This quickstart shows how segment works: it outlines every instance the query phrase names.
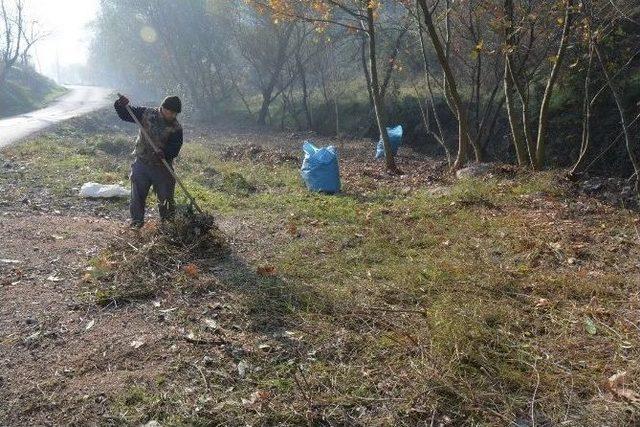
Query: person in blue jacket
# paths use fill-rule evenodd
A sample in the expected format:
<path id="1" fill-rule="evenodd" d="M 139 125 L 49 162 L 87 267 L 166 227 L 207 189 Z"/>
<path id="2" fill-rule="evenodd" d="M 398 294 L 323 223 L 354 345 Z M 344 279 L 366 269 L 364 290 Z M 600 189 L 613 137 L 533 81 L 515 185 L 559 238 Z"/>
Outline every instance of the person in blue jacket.
<path id="1" fill-rule="evenodd" d="M 144 134 L 140 130 L 136 139 L 134 154 L 135 160 L 131 167 L 130 177 L 132 190 L 130 203 L 131 227 L 135 229 L 140 229 L 144 225 L 145 205 L 147 196 L 152 185 L 157 196 L 160 216 L 163 221 L 172 219 L 175 211 L 174 193 L 175 189 L 175 181 L 171 174 L 162 163 L 163 157 L 172 168 L 172 161 L 179 153 L 183 143 L 183 129 L 176 117 L 181 111 L 181 101 L 176 95 L 165 98 L 160 107 L 155 108 L 145 107 L 131 107 L 131 110 L 158 148 L 158 153 L 145 140 Z M 130 101 L 125 96 L 121 96 L 114 102 L 114 107 L 120 119 L 129 122 L 135 122 L 126 108 Z"/>

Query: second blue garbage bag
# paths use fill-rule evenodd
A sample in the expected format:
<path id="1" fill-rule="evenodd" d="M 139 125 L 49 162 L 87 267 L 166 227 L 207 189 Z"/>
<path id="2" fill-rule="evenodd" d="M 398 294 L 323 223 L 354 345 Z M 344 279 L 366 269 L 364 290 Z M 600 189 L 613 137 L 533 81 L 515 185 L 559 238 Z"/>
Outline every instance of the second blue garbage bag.
<path id="1" fill-rule="evenodd" d="M 336 147 L 332 146 L 319 148 L 309 141 L 305 141 L 303 145 L 303 150 L 305 154 L 301 170 L 302 177 L 308 189 L 312 191 L 332 193 L 336 193 L 340 191 L 341 184 L 340 182 L 338 158 Z"/>
<path id="2" fill-rule="evenodd" d="M 394 127 L 388 127 L 387 130 L 393 155 L 395 156 L 399 148 L 402 143 L 403 131 L 402 124 Z M 383 141 L 381 137 L 378 143 L 376 153 L 376 159 L 380 159 L 385 157 Z"/>

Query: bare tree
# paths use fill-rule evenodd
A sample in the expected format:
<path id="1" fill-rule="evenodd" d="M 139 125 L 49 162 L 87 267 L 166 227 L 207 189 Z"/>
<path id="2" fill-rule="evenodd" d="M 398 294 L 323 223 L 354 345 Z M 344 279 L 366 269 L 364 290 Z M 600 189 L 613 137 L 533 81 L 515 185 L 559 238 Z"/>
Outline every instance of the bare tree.
<path id="1" fill-rule="evenodd" d="M 0 46 L 0 87 L 4 84 L 8 72 L 16 63 L 23 51 L 24 11 L 24 0 L 17 0 L 11 5 L 7 6 L 5 0 L 0 0 L 0 35 L 2 39 Z"/>
<path id="2" fill-rule="evenodd" d="M 436 54 L 437 59 L 443 71 L 445 78 L 445 91 L 449 95 L 458 123 L 458 151 L 456 159 L 453 165 L 454 169 L 461 168 L 468 159 L 469 150 L 471 146 L 471 142 L 469 136 L 469 126 L 468 113 L 458 89 L 458 85 L 456 77 L 452 69 L 448 53 L 448 45 L 449 35 L 446 39 L 444 44 L 433 18 L 433 9 L 428 5 L 426 0 L 417 0 L 422 12 L 423 21 Z M 481 160 L 481 152 L 475 147 L 476 160 Z M 446 34 L 450 34 L 447 29 Z M 448 18 L 445 22 L 449 23 Z"/>
<path id="3" fill-rule="evenodd" d="M 293 81 L 285 85 L 280 82 L 287 63 L 294 57 L 295 51 L 293 47 L 293 36 L 297 23 L 289 22 L 278 24 L 274 22 L 274 18 L 269 14 L 257 14 L 248 9 L 244 13 L 250 14 L 237 26 L 236 39 L 242 56 L 250 66 L 252 70 L 252 80 L 262 96 L 261 106 L 258 114 L 257 123 L 265 126 L 270 105 Z"/>
<path id="4" fill-rule="evenodd" d="M 581 28 L 583 45 L 586 54 L 582 103 L 581 142 L 578 157 L 569 172 L 569 177 L 573 179 L 590 168 L 624 136 L 626 151 L 637 178 L 639 164 L 630 129 L 640 116 L 630 121 L 629 116 L 630 108 L 625 104 L 625 100 L 620 88 L 621 78 L 640 58 L 640 50 L 637 49 L 637 37 L 628 37 L 615 44 L 611 40 L 605 42 L 615 30 L 627 23 L 639 25 L 640 9 L 633 0 L 625 0 L 613 3 L 608 0 L 580 0 L 580 11 L 584 24 Z M 606 148 L 587 164 L 588 155 L 591 147 L 591 118 L 594 105 L 606 92 L 610 92 L 620 119 L 621 131 L 617 137 L 613 138 Z M 594 60 L 600 65 L 604 82 L 595 92 L 592 87 L 596 82 L 601 83 L 594 71 Z M 612 45 L 618 61 L 609 59 L 603 49 L 605 45 Z M 624 55 L 630 51 L 631 55 Z M 636 48 L 631 50 L 632 45 Z"/>
<path id="5" fill-rule="evenodd" d="M 569 42 L 570 31 L 574 14 L 573 8 L 574 6 L 574 0 L 563 0 L 566 2 L 563 23 L 563 27 L 556 56 L 553 59 L 553 66 L 546 85 L 540 108 L 537 135 L 535 155 L 533 166 L 537 169 L 543 168 L 547 136 L 547 130 L 549 123 L 549 107 L 554 88 L 558 79 L 561 68 L 566 56 L 567 46 Z"/>
<path id="6" fill-rule="evenodd" d="M 281 18 L 296 21 L 311 22 L 320 26 L 335 25 L 347 29 L 352 32 L 366 35 L 368 55 L 367 78 L 367 83 L 376 116 L 376 120 L 384 147 L 386 168 L 390 173 L 400 173 L 396 165 L 387 130 L 387 115 L 382 94 L 382 85 L 379 74 L 377 35 L 377 28 L 376 23 L 381 6 L 379 1 L 363 0 L 349 1 L 327 0 L 306 0 L 295 2 L 291 0 L 279 1 L 267 0 L 263 1 L 253 0 L 252 3 L 261 10 L 266 10 Z"/>

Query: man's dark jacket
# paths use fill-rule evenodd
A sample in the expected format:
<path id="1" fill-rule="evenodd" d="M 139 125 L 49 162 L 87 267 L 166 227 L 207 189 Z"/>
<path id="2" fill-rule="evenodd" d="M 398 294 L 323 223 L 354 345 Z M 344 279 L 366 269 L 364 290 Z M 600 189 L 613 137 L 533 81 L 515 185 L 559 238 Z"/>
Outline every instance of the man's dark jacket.
<path id="1" fill-rule="evenodd" d="M 165 157 L 169 163 L 178 155 L 183 143 L 183 129 L 179 122 L 175 120 L 171 123 L 167 123 L 161 113 L 159 108 L 139 107 L 130 107 L 133 113 L 143 126 L 158 148 L 164 152 Z M 136 139 L 136 144 L 134 153 L 137 159 L 148 164 L 155 164 L 160 162 L 150 145 L 146 143 L 143 135 L 140 130 Z M 125 107 L 116 100 L 114 107 L 119 117 L 123 120 L 129 122 L 135 122 Z"/>

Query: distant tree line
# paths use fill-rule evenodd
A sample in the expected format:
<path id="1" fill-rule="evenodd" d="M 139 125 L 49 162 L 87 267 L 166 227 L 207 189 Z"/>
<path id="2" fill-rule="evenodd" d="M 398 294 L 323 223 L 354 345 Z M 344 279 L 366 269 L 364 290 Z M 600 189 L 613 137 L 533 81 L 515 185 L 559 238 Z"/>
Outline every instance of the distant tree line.
<path id="1" fill-rule="evenodd" d="M 236 114 L 260 124 L 355 136 L 380 135 L 384 142 L 388 170 L 397 171 L 385 127 L 401 122 L 414 142 L 440 148 L 455 169 L 469 162 L 498 158 L 538 170 L 550 164 L 568 166 L 574 176 L 582 173 L 598 161 L 615 158 L 621 161 L 620 171 L 638 172 L 640 166 L 637 129 L 638 99 L 640 93 L 640 6 L 636 0 L 189 0 L 180 2 L 165 0 L 102 0 L 91 64 L 98 79 L 122 88 L 156 94 L 175 92 L 184 97 L 194 117 L 213 121 Z"/>

